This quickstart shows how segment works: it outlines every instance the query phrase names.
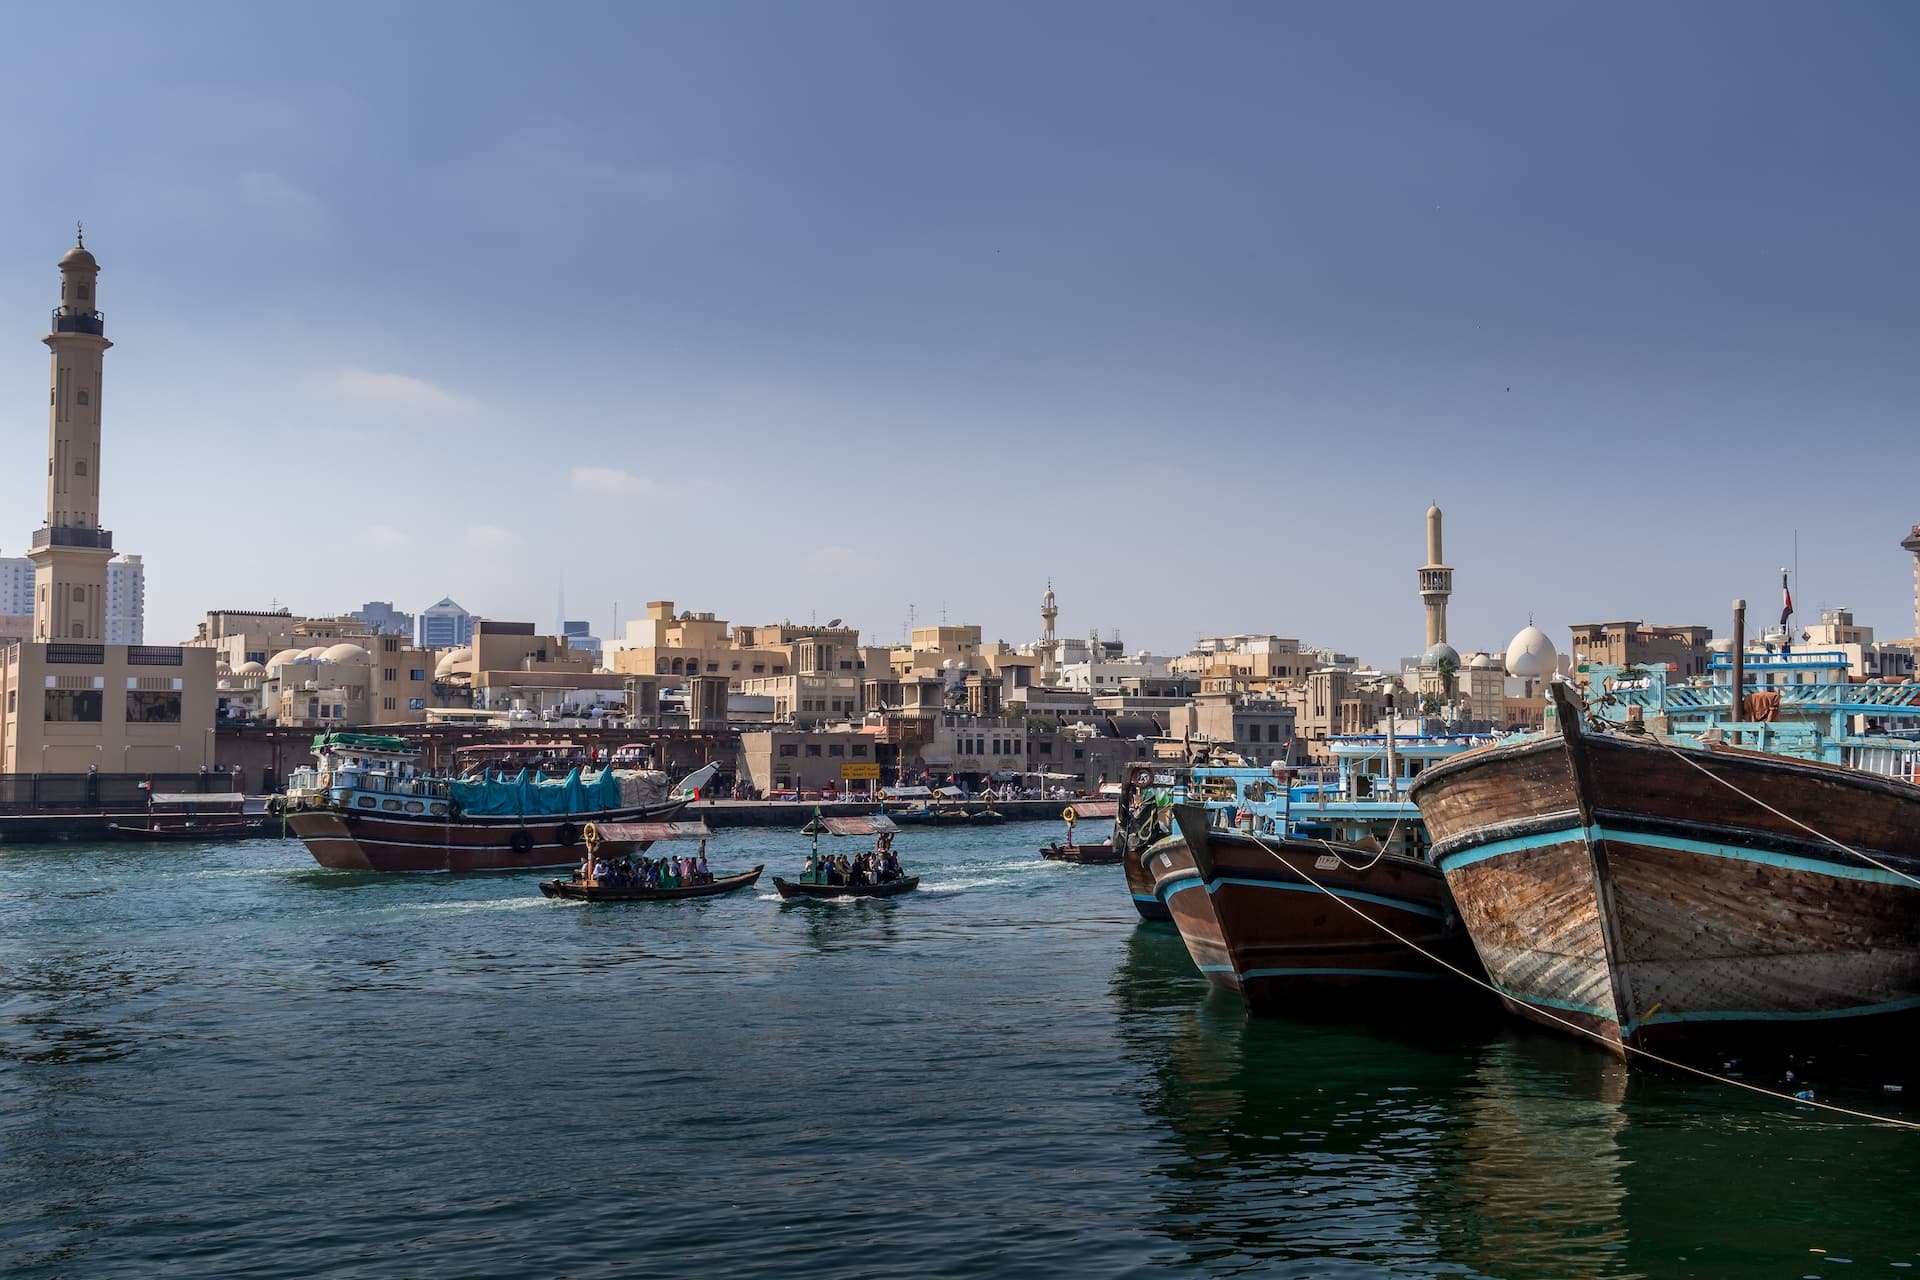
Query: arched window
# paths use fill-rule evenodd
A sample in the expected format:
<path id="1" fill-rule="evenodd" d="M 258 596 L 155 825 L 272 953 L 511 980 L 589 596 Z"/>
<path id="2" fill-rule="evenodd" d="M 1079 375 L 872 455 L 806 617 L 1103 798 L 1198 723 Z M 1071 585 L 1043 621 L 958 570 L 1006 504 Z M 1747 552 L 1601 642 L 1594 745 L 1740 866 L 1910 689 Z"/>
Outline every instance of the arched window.
<path id="1" fill-rule="evenodd" d="M 71 634 L 73 638 L 84 638 L 85 628 L 83 622 L 74 622 L 71 626 Z"/>
<path id="2" fill-rule="evenodd" d="M 72 590 L 72 596 L 75 603 L 82 603 L 85 601 L 85 589 L 81 586 L 75 586 Z"/>
<path id="3" fill-rule="evenodd" d="M 76 401 L 78 405 L 84 406 L 89 404 L 89 393 L 85 388 L 76 389 Z"/>
<path id="4" fill-rule="evenodd" d="M 85 476 L 88 474 L 87 463 L 83 459 L 75 461 L 74 468 L 74 472 L 76 476 Z"/>

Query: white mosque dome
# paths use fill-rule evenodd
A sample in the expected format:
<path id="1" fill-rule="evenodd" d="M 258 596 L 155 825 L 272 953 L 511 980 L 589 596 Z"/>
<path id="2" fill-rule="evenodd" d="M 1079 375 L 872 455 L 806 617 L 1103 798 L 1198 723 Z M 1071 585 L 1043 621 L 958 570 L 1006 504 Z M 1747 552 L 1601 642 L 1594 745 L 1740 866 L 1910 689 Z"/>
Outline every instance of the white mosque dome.
<path id="1" fill-rule="evenodd" d="M 1525 679 L 1548 679 L 1556 673 L 1558 668 L 1558 655 L 1550 638 L 1538 627 L 1530 623 L 1510 643 L 1506 656 L 1506 671 L 1513 677 Z"/>
<path id="2" fill-rule="evenodd" d="M 238 667 L 233 669 L 232 675 L 240 676 L 248 676 L 265 674 L 266 668 L 260 663 L 256 661 L 248 661 L 243 663 Z"/>
<path id="3" fill-rule="evenodd" d="M 444 653 L 437 661 L 434 674 L 436 680 L 445 679 L 451 676 L 459 665 L 472 659 L 474 653 L 470 647 L 459 647 Z"/>
<path id="4" fill-rule="evenodd" d="M 324 661 L 337 664 L 350 664 L 371 663 L 371 654 L 365 649 L 357 645 L 341 641 L 329 647 L 318 655 Z"/>
<path id="5" fill-rule="evenodd" d="M 1493 659 L 1487 653 L 1481 652 L 1474 655 L 1467 664 L 1470 669 L 1479 670 L 1491 669 L 1494 665 Z"/>

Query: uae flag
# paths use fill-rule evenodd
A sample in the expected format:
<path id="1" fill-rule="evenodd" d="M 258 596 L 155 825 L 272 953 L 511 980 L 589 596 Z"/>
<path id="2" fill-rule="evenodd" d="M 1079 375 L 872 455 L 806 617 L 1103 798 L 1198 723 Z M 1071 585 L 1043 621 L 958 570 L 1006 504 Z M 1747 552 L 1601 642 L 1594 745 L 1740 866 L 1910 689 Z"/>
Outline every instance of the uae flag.
<path id="1" fill-rule="evenodd" d="M 1794 610 L 1793 602 L 1791 597 L 1787 572 L 1783 568 L 1782 575 L 1783 605 L 1780 621 L 1782 627 L 1786 626 Z"/>

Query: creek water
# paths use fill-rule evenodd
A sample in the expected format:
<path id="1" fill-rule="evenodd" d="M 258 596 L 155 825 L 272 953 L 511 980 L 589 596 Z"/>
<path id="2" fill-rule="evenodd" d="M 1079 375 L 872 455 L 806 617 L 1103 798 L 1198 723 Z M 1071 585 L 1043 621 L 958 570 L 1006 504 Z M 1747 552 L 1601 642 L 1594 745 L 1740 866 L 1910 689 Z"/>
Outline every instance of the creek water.
<path id="1" fill-rule="evenodd" d="M 1399 1033 L 1390 1012 L 1340 1025 L 1252 1018 L 1198 976 L 1171 926 L 1138 923 L 1117 867 L 1067 867 L 1035 857 L 1057 825 L 907 831 L 898 848 L 922 890 L 890 901 L 781 904 L 769 878 L 795 872 L 806 842 L 790 832 L 722 831 L 709 849 L 716 872 L 767 864 L 760 888 L 722 898 L 644 905 L 545 901 L 533 875 L 400 877 L 321 871 L 294 840 L 207 846 L 7 846 L 0 853 L 0 1270 L 8 1277 L 231 1276 L 424 1277 L 1245 1275 L 1582 1277 L 1911 1275 L 1920 1259 L 1920 1136 L 1787 1107 L 1709 1083 L 1628 1070 L 1583 1046 L 1500 1022 Z M 1845 1101 L 1916 1119 L 1906 1096 L 1858 1092 Z"/>

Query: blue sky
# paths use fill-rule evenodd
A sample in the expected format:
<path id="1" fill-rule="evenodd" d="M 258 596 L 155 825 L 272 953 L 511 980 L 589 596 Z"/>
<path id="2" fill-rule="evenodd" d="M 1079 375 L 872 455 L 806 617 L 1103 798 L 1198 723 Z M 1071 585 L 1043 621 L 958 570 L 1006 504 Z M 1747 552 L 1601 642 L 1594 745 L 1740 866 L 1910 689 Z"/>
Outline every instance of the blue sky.
<path id="1" fill-rule="evenodd" d="M 840 617 L 892 641 L 908 616 L 982 622 L 990 638 L 1030 639 L 1049 575 L 1069 633 L 1118 628 L 1131 646 L 1179 652 L 1201 633 L 1268 629 L 1386 661 L 1419 648 L 1423 511 L 1446 508 L 1458 647 L 1501 646 L 1531 614 L 1564 644 L 1567 622 L 1623 617 L 1724 626 L 1732 596 L 1771 603 L 1798 530 L 1801 613 L 1841 603 L 1891 637 L 1912 629 L 1912 563 L 1896 543 L 1920 515 L 1916 454 L 1920 79 L 1910 74 L 1920 15 L 1912 5 L 646 5 L 116 6 L 10 12 L 0 77 L 0 403 L 20 465 L 0 475 L 0 551 L 16 555 L 44 516 L 44 323 L 75 217 L 86 219 L 109 328 L 102 518 L 149 566 L 149 638 L 179 639 L 208 607 L 344 610 L 376 597 L 416 610 L 447 594 L 483 614 L 551 622 L 563 576 L 569 613 L 609 625 L 661 596 L 745 622 Z"/>

